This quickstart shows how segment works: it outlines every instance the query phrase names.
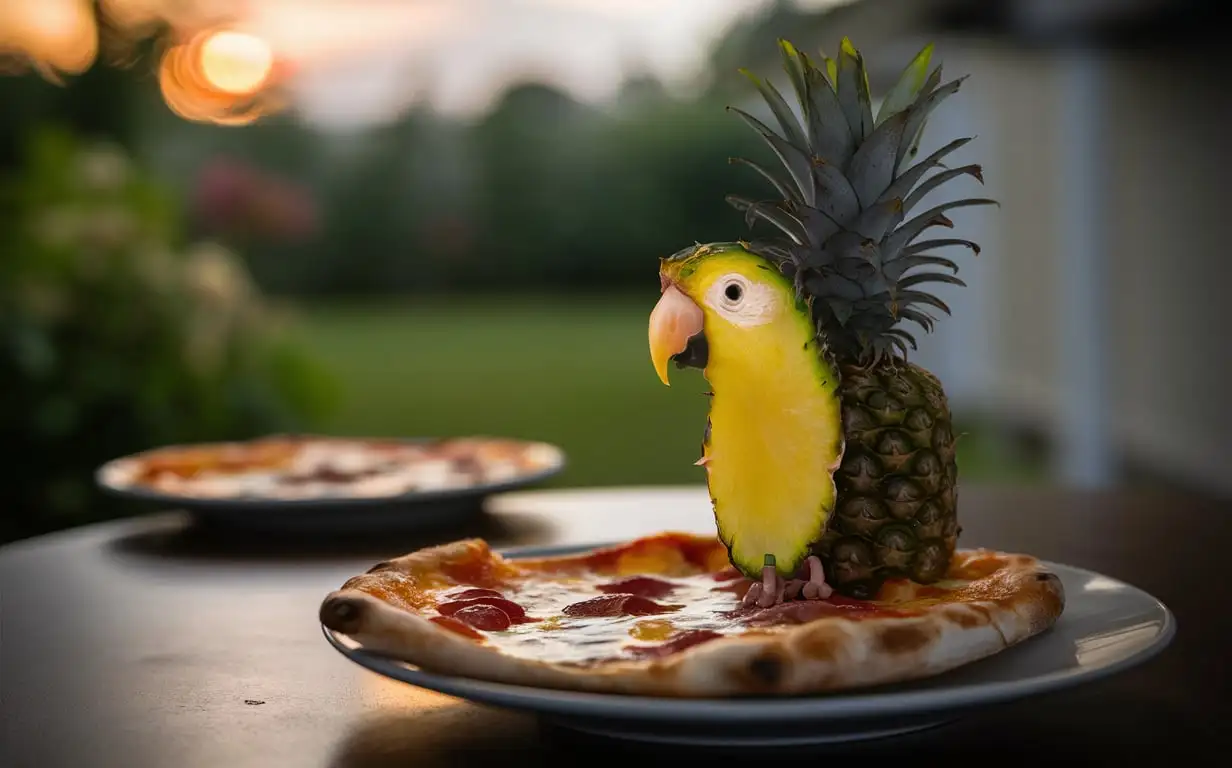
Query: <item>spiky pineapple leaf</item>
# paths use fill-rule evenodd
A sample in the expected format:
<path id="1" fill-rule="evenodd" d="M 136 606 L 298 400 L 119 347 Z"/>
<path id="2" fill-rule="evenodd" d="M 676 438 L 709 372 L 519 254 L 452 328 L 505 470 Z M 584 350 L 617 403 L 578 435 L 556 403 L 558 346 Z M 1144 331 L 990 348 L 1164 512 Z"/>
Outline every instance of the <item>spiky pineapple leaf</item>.
<path id="1" fill-rule="evenodd" d="M 845 229 L 822 209 L 802 205 L 799 209 L 799 217 L 803 222 L 809 237 L 808 244 L 815 244 L 827 242 L 832 236 Z"/>
<path id="2" fill-rule="evenodd" d="M 904 320 L 914 322 L 922 328 L 927 333 L 931 333 L 935 327 L 935 318 L 924 312 L 908 307 L 898 309 L 898 316 Z"/>
<path id="3" fill-rule="evenodd" d="M 920 123 L 919 127 L 915 129 L 915 138 L 911 142 L 905 152 L 901 153 L 900 162 L 905 161 L 909 162 L 914 161 L 918 154 L 928 121 L 927 115 Z M 944 169 L 944 164 L 941 165 Z"/>
<path id="4" fill-rule="evenodd" d="M 744 213 L 746 224 L 751 227 L 758 220 L 764 221 L 777 228 L 790 238 L 798 245 L 804 245 L 808 240 L 808 235 L 801 221 L 771 202 L 758 202 L 734 195 L 730 195 L 726 198 L 728 203 L 738 210 Z"/>
<path id="5" fill-rule="evenodd" d="M 801 190 L 783 182 L 775 175 L 757 163 L 740 157 L 731 157 L 728 162 L 734 165 L 743 165 L 756 171 L 773 186 L 780 196 L 793 202 L 800 202 L 804 199 Z"/>
<path id="6" fill-rule="evenodd" d="M 846 167 L 855 146 L 855 140 L 835 90 L 825 80 L 820 70 L 810 65 L 806 72 L 807 96 L 810 106 L 808 118 L 810 140 L 813 153 L 823 160 L 838 168 Z"/>
<path id="7" fill-rule="evenodd" d="M 896 281 L 909 270 L 925 266 L 938 266 L 950 269 L 955 273 L 959 272 L 959 267 L 957 263 L 947 258 L 924 254 L 901 258 L 884 263 L 884 273 L 887 280 Z"/>
<path id="8" fill-rule="evenodd" d="M 839 299 L 850 302 L 854 302 L 866 297 L 859 283 L 837 274 L 830 274 L 825 276 L 817 275 L 806 278 L 806 285 L 811 293 L 816 296 L 824 296 L 828 302 Z"/>
<path id="9" fill-rule="evenodd" d="M 885 333 L 910 345 L 912 350 L 918 350 L 917 342 L 912 334 L 902 329 L 895 328 L 885 331 Z M 904 347 L 899 350 L 905 354 L 906 350 Z"/>
<path id="10" fill-rule="evenodd" d="M 768 106 L 782 130 L 782 136 L 790 143 L 798 147 L 807 146 L 807 140 L 794 113 L 781 94 L 773 84 L 762 80 L 750 71 L 742 68 L 738 70 L 747 77 L 757 89 Z"/>
<path id="11" fill-rule="evenodd" d="M 859 76 L 857 80 L 858 94 L 861 111 L 861 133 L 866 139 L 875 129 L 875 121 L 872 109 L 872 97 L 867 68 L 863 57 L 846 38 L 843 39 L 856 54 L 859 65 Z"/>
<path id="12" fill-rule="evenodd" d="M 837 262 L 853 260 L 863 262 L 871 261 L 870 250 L 874 243 L 853 230 L 846 230 L 835 235 L 826 241 L 826 251 L 831 254 Z"/>
<path id="13" fill-rule="evenodd" d="M 940 165 L 942 159 L 971 141 L 971 138 L 960 138 L 949 143 L 936 151 L 898 176 L 882 195 L 881 200 L 885 200 L 893 198 L 906 198 L 929 170 Z"/>
<path id="14" fill-rule="evenodd" d="M 902 249 L 897 258 L 905 258 L 931 249 L 955 246 L 962 246 L 971 249 L 977 257 L 981 252 L 981 247 L 976 243 L 970 240 L 953 238 L 940 238 L 914 243 Z"/>
<path id="15" fill-rule="evenodd" d="M 931 283 L 944 283 L 954 285 L 961 287 L 966 287 L 966 283 L 956 276 L 942 272 L 926 272 L 911 275 L 898 281 L 897 286 L 898 290 L 907 289 L 921 285 L 925 285 Z"/>
<path id="16" fill-rule="evenodd" d="M 834 316 L 835 320 L 842 326 L 846 325 L 853 313 L 854 303 L 837 297 L 826 300 L 826 304 Z"/>
<path id="17" fill-rule="evenodd" d="M 836 88 L 838 97 L 852 134 L 858 142 L 863 140 L 872 132 L 873 122 L 866 70 L 861 56 L 848 38 L 844 37 L 840 46 L 836 76 Z"/>
<path id="18" fill-rule="evenodd" d="M 905 128 L 910 116 L 909 111 L 894 115 L 884 123 L 862 144 L 852 157 L 847 174 L 853 180 L 853 186 L 863 208 L 872 206 L 893 180 L 899 148 Z"/>
<path id="19" fill-rule="evenodd" d="M 844 227 L 848 226 L 862 210 L 858 193 L 852 186 L 848 177 L 837 167 L 821 159 L 813 163 L 812 173 L 817 192 L 816 206 L 833 219 L 837 223 Z"/>
<path id="20" fill-rule="evenodd" d="M 777 265 L 784 274 L 790 277 L 790 268 L 793 262 L 793 257 L 789 250 L 776 244 L 760 242 L 756 243 L 741 243 L 746 251 L 758 253 Z"/>
<path id="21" fill-rule="evenodd" d="M 819 47 L 817 52 L 821 58 L 822 66 L 821 70 L 832 89 L 837 91 L 838 73 L 838 68 L 837 61 L 826 53 L 823 47 Z"/>
<path id="22" fill-rule="evenodd" d="M 917 100 L 908 111 L 910 115 L 903 134 L 903 142 L 899 152 L 899 163 L 914 157 L 913 145 L 918 152 L 918 142 L 922 138 L 924 124 L 930 114 L 947 98 L 957 92 L 967 77 L 964 76 L 921 93 Z M 933 73 L 940 79 L 940 67 Z"/>
<path id="23" fill-rule="evenodd" d="M 778 41 L 783 61 L 783 67 L 789 78 L 802 110 L 807 111 L 809 107 L 806 97 L 807 92 L 806 79 L 806 65 L 803 55 L 788 41 L 783 38 Z"/>
<path id="24" fill-rule="evenodd" d="M 726 108 L 736 114 L 761 135 L 790 174 L 803 195 L 805 204 L 814 205 L 815 195 L 811 181 L 811 162 L 802 148 L 794 146 L 775 133 L 761 121 L 739 108 L 730 107 Z"/>
<path id="25" fill-rule="evenodd" d="M 908 307 L 914 304 L 919 304 L 931 306 L 949 315 L 952 315 L 950 308 L 944 301 L 930 294 L 914 290 L 901 290 L 896 293 L 896 298 L 900 305 Z"/>
<path id="26" fill-rule="evenodd" d="M 952 201 L 936 206 L 902 224 L 887 238 L 883 246 L 883 253 L 887 260 L 895 258 L 899 252 L 924 230 L 933 225 L 952 226 L 951 222 L 943 215 L 945 211 L 959 208 L 986 205 L 999 205 L 995 200 L 981 198 L 974 198 Z"/>
<path id="27" fill-rule="evenodd" d="M 970 176 L 983 184 L 982 169 L 979 164 L 971 164 L 941 172 L 922 182 L 903 203 L 903 209 L 905 213 L 909 212 L 929 193 L 947 182 L 964 175 Z"/>
<path id="28" fill-rule="evenodd" d="M 906 109 L 913 103 L 927 79 L 928 69 L 934 50 L 934 45 L 930 42 L 918 53 L 902 72 L 898 80 L 883 100 L 875 121 L 878 126 L 889 117 Z"/>
<path id="29" fill-rule="evenodd" d="M 901 222 L 903 215 L 903 208 L 902 201 L 898 199 L 893 199 L 887 201 L 879 202 L 863 211 L 851 227 L 863 237 L 876 241 L 880 241 L 884 237 L 886 232 Z"/>

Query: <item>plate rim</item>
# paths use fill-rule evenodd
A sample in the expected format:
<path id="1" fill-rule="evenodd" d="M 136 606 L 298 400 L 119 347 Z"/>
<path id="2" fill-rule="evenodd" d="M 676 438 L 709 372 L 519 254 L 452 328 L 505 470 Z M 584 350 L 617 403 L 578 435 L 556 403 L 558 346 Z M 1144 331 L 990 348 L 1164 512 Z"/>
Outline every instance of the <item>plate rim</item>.
<path id="1" fill-rule="evenodd" d="M 399 505 L 413 505 L 481 498 L 523 488 L 557 476 L 567 468 L 568 458 L 562 446 L 548 441 L 487 435 L 444 437 L 427 436 L 390 438 L 336 436 L 302 433 L 290 437 L 366 441 L 377 441 L 413 444 L 455 439 L 486 439 L 530 445 L 545 445 L 555 450 L 557 460 L 553 465 L 532 473 L 496 482 L 457 488 L 406 492 L 393 495 L 370 497 L 317 497 L 297 499 L 274 499 L 258 497 L 193 497 L 142 488 L 122 488 L 106 481 L 104 475 L 110 467 L 154 451 L 201 447 L 252 442 L 257 439 L 227 441 L 223 440 L 170 444 L 113 458 L 98 466 L 93 473 L 94 484 L 99 490 L 116 497 L 173 506 L 194 511 L 223 510 L 258 510 L 264 512 L 287 512 L 299 510 L 328 510 L 343 507 L 375 507 Z"/>
<path id="2" fill-rule="evenodd" d="M 351 646 L 322 623 L 321 628 L 330 645 L 355 664 L 390 679 L 464 699 L 524 709 L 561 716 L 692 721 L 702 719 L 726 722 L 775 720 L 787 717 L 825 718 L 831 720 L 859 720 L 957 710 L 1027 698 L 1102 679 L 1150 661 L 1170 646 L 1178 630 L 1175 615 L 1158 597 L 1128 582 L 1088 569 L 1047 560 L 1038 561 L 1047 568 L 1066 571 L 1082 579 L 1103 578 L 1122 585 L 1151 603 L 1162 618 L 1160 629 L 1145 648 L 1103 666 L 1061 670 L 1014 681 L 976 683 L 955 687 L 900 691 L 870 690 L 771 698 L 736 697 L 680 698 L 592 692 L 519 685 L 424 671 L 407 662 Z M 573 554 L 612 545 L 612 543 L 575 545 L 533 545 L 496 550 L 509 559 Z M 1027 640 L 1047 641 L 1053 629 Z"/>

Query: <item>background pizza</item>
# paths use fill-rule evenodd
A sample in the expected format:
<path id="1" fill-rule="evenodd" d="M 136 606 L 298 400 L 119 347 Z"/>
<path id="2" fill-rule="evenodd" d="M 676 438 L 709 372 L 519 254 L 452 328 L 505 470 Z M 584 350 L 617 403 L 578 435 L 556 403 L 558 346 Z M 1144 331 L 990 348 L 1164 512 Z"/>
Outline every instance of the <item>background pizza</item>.
<path id="1" fill-rule="evenodd" d="M 140 488 L 177 496 L 199 498 L 262 498 L 288 500 L 327 497 L 369 498 L 471 487 L 511 481 L 557 467 L 563 462 L 560 450 L 548 444 L 478 437 L 418 442 L 341 438 L 280 436 L 245 442 L 223 443 L 158 449 L 113 462 L 104 468 L 101 479 L 108 486 L 123 489 Z"/>
<path id="2" fill-rule="evenodd" d="M 666 533 L 572 556 L 510 560 L 492 551 L 483 540 L 471 539 L 422 550 L 378 565 L 326 597 L 319 612 L 326 627 L 355 639 L 366 649 L 405 660 L 427 670 L 510 683 L 568 689 L 667 696 L 714 696 L 815 693 L 924 677 L 991 655 L 1050 628 L 1065 607 L 1060 580 L 1032 557 L 981 550 L 960 550 L 946 579 L 927 587 L 904 580 L 887 581 L 873 602 L 840 598 L 790 602 L 769 608 L 742 607 L 741 598 L 752 583 L 730 567 L 725 547 L 716 538 Z"/>

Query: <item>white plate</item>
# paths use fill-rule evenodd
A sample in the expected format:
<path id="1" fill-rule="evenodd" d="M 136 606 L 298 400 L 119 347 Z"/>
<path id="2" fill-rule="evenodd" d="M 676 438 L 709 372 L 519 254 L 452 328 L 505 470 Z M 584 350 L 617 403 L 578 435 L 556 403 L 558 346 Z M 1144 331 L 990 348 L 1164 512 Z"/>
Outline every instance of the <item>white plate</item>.
<path id="1" fill-rule="evenodd" d="M 324 630 L 331 644 L 353 662 L 386 677 L 470 701 L 538 714 L 556 724 L 589 733 L 647 742 L 715 746 L 792 746 L 850 741 L 898 735 L 950 722 L 973 708 L 1020 699 L 1097 680 L 1145 662 L 1167 647 L 1176 630 L 1174 616 L 1158 599 L 1130 585 L 1086 570 L 1045 562 L 1062 580 L 1067 600 L 1065 611 L 1051 630 L 992 657 L 919 682 L 820 696 L 765 699 L 668 699 L 573 692 L 502 684 L 424 672 L 409 664 L 365 652 L 349 638 Z M 571 554 L 593 546 L 511 551 L 506 557 Z"/>

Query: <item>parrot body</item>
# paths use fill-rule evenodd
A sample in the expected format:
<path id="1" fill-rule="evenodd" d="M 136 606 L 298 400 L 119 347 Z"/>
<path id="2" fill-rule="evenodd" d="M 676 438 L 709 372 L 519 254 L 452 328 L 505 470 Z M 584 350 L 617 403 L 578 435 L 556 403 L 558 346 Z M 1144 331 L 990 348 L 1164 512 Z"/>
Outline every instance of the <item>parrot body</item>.
<path id="1" fill-rule="evenodd" d="M 705 466 L 720 538 L 728 548 L 732 564 L 749 578 L 761 578 L 769 554 L 780 577 L 789 578 L 799 570 L 834 509 L 836 493 L 833 475 L 842 453 L 842 431 L 837 374 L 823 358 L 808 311 L 797 299 L 790 281 L 768 262 L 737 244 L 717 244 L 690 250 L 663 263 L 661 276 L 700 310 L 707 347 L 704 374 L 713 389 L 701 463 Z"/>

